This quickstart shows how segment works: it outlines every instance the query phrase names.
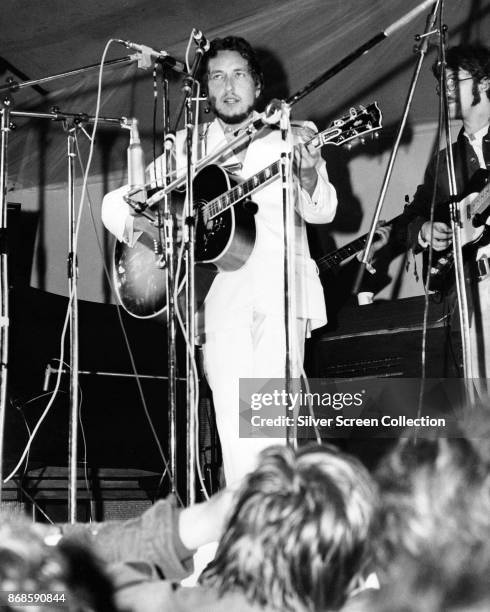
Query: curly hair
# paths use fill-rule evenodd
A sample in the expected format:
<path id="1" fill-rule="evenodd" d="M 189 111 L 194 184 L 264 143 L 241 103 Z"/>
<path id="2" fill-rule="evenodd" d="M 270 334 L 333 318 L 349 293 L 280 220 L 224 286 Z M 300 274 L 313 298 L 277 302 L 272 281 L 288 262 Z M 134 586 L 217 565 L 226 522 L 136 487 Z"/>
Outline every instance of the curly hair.
<path id="1" fill-rule="evenodd" d="M 363 572 L 368 558 L 368 544 L 367 537 L 376 499 L 375 487 L 365 468 L 354 458 L 342 453 L 335 448 L 326 445 L 305 448 L 297 453 L 286 447 L 271 447 L 262 452 L 258 469 L 247 476 L 238 492 L 234 509 L 229 519 L 215 558 L 201 575 L 201 582 L 216 587 L 221 595 L 239 589 L 251 603 L 282 611 L 301 610 L 336 609 L 341 606 Z"/>

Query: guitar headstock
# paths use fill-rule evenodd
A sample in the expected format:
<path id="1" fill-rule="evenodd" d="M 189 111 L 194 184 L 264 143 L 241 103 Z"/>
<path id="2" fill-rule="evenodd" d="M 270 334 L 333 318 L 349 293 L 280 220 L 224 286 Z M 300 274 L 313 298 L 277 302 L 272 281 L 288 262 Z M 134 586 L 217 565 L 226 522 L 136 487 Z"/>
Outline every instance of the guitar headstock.
<path id="1" fill-rule="evenodd" d="M 339 146 L 343 145 L 357 138 L 361 138 L 367 134 L 376 132 L 382 128 L 382 115 L 376 101 L 367 107 L 361 106 L 351 108 L 348 115 L 336 120 L 325 130 L 317 134 L 314 138 L 311 144 L 318 148 L 328 144 Z"/>

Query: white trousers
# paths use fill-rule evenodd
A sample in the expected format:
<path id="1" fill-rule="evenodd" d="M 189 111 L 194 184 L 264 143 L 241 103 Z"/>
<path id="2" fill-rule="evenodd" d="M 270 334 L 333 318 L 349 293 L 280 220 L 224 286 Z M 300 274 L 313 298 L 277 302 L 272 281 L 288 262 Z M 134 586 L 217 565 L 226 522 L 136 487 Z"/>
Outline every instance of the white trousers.
<path id="1" fill-rule="evenodd" d="M 255 468 L 258 455 L 262 449 L 273 444 L 284 444 L 286 439 L 256 438 L 239 438 L 239 378 L 283 378 L 285 369 L 285 338 L 284 321 L 281 317 L 254 313 L 250 325 L 206 334 L 206 340 L 203 346 L 204 366 L 207 379 L 212 391 L 218 431 L 222 449 L 224 471 L 227 484 L 233 483 Z M 297 363 L 303 363 L 306 319 L 298 319 Z M 292 374 L 299 377 L 299 368 Z"/>

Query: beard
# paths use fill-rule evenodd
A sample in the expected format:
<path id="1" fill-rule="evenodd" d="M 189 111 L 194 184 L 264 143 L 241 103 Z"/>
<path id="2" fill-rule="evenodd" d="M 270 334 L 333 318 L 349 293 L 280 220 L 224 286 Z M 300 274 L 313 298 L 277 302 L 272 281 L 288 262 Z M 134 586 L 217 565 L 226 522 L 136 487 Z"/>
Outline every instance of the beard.
<path id="1" fill-rule="evenodd" d="M 255 104 L 251 104 L 246 110 L 240 113 L 230 115 L 226 114 L 219 110 L 216 106 L 216 100 L 214 97 L 208 99 L 209 106 L 214 115 L 226 124 L 231 125 L 237 125 L 243 123 L 251 114 L 255 108 Z"/>

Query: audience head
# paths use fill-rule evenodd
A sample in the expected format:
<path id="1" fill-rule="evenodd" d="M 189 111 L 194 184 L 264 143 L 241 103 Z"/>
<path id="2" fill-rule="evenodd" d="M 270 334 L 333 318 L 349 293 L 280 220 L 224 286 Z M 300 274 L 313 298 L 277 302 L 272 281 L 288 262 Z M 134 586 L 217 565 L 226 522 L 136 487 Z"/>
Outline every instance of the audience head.
<path id="1" fill-rule="evenodd" d="M 397 446 L 381 465 L 377 474 L 381 501 L 373 526 L 373 549 L 383 590 L 366 609 L 378 612 L 478 612 L 489 609 L 490 595 L 490 460 L 490 417 L 488 410 L 480 411 L 476 409 L 470 413 L 444 438 L 433 435 L 426 438 L 400 440 Z"/>
<path id="2" fill-rule="evenodd" d="M 228 521 L 214 560 L 203 573 L 201 582 L 218 588 L 221 594 L 237 590 L 243 593 L 251 603 L 283 611 L 336 609 L 341 606 L 365 569 L 368 555 L 367 537 L 376 498 L 375 490 L 371 478 L 363 466 L 355 459 L 330 446 L 306 447 L 296 453 L 288 447 L 270 447 L 262 452 L 257 469 L 246 477 L 236 496 L 235 504 Z"/>
<path id="3" fill-rule="evenodd" d="M 48 543 L 53 534 L 43 525 L 30 523 L 26 517 L 3 512 L 0 518 L 0 589 L 2 596 L 0 603 L 0 610 L 8 612 L 26 609 L 26 602 L 9 602 L 5 592 L 42 594 L 57 593 L 63 597 L 64 601 L 43 602 L 38 607 L 32 606 L 28 610 L 44 612 L 65 610 L 71 612 L 108 612 L 115 611 L 112 595 L 112 586 L 97 560 L 89 550 L 74 541 L 62 540 L 56 546 Z"/>

